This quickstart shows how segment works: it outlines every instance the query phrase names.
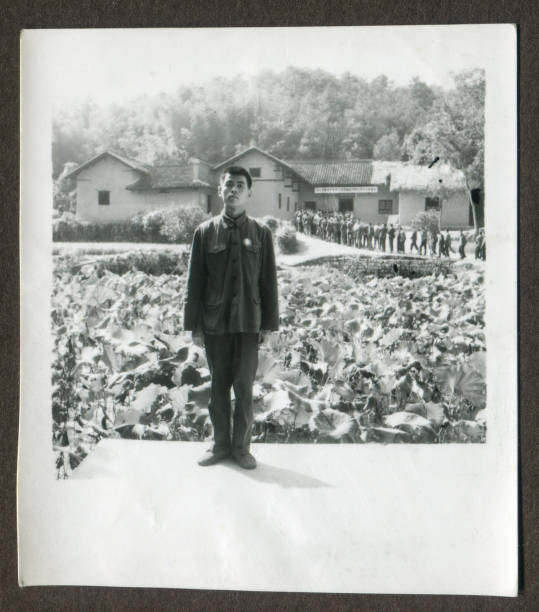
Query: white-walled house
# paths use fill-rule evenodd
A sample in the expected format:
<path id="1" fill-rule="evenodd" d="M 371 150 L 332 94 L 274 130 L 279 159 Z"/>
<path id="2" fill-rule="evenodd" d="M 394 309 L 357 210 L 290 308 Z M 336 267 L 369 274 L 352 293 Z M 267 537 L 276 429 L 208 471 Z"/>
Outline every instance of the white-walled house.
<path id="1" fill-rule="evenodd" d="M 110 223 L 126 221 L 137 213 L 143 213 L 173 205 L 196 205 L 211 213 L 216 201 L 216 187 L 214 183 L 214 174 L 209 164 L 193 158 L 188 164 L 167 164 L 150 166 L 129 158 L 107 151 L 93 158 L 76 168 L 64 177 L 76 179 L 76 216 L 78 220 L 102 223 Z"/>
<path id="2" fill-rule="evenodd" d="M 394 221 L 403 225 L 409 225 L 417 213 L 428 210 L 440 211 L 441 227 L 445 229 L 469 227 L 472 223 L 470 207 L 463 173 L 445 164 L 435 164 L 430 168 L 402 162 L 390 162 L 366 160 L 280 160 L 254 146 L 214 166 L 217 173 L 231 165 L 241 165 L 249 170 L 253 178 L 253 194 L 252 198 L 253 216 L 271 215 L 279 218 L 292 219 L 296 210 L 306 208 L 317 210 L 351 212 L 365 222 L 380 223 L 387 222 L 389 216 Z"/>
<path id="3" fill-rule="evenodd" d="M 298 209 L 352 212 L 363 221 L 375 223 L 387 222 L 388 218 L 403 225 L 409 225 L 417 213 L 427 210 L 439 210 L 442 228 L 465 228 L 472 224 L 469 201 L 462 172 L 441 163 L 429 167 L 400 162 L 390 162 L 367 160 L 282 160 L 256 147 L 250 148 L 214 166 L 193 158 L 187 164 L 147 165 L 111 152 L 103 152 L 66 175 L 77 181 L 77 219 L 104 223 L 126 221 L 135 214 L 174 205 L 180 206 L 190 204 L 200 206 L 204 211 L 214 215 L 220 212 L 222 205 L 217 195 L 217 187 L 220 174 L 229 165 L 241 165 L 249 170 L 253 179 L 253 194 L 249 204 L 250 214 L 256 217 L 271 216 L 291 220 Z"/>

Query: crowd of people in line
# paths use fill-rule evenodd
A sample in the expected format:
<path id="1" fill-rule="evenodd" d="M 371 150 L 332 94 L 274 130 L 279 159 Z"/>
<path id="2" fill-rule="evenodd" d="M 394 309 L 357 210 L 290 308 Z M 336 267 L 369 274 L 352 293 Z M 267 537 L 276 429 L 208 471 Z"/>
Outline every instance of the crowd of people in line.
<path id="1" fill-rule="evenodd" d="M 345 212 L 300 210 L 295 213 L 295 223 L 296 231 L 317 237 L 324 240 L 354 247 L 393 253 L 414 253 L 426 256 L 450 257 L 450 253 L 457 253 L 453 247 L 453 241 L 457 242 L 451 235 L 449 231 L 412 229 L 407 247 L 407 235 L 402 226 L 385 223 L 381 224 L 365 223 L 350 212 Z M 475 237 L 475 259 L 485 259 L 486 255 L 485 234 L 481 228 Z M 469 239 L 464 231 L 460 230 L 457 249 L 461 259 L 466 257 L 465 247 Z"/>

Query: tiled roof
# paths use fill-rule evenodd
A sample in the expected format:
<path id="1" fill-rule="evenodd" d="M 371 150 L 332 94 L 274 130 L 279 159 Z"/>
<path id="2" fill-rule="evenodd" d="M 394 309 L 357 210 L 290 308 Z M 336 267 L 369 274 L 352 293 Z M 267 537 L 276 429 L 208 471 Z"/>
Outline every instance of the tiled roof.
<path id="1" fill-rule="evenodd" d="M 371 160 L 344 160 L 340 161 L 322 160 L 287 160 L 285 163 L 291 167 L 310 184 L 314 186 L 350 186 L 369 185 L 373 184 L 372 179 L 373 169 Z"/>
<path id="2" fill-rule="evenodd" d="M 225 166 L 232 165 L 235 161 L 239 159 L 249 152 L 255 151 L 261 154 L 291 171 L 297 174 L 296 170 L 289 165 L 288 162 L 278 158 L 271 154 L 255 146 L 251 146 L 237 154 L 213 166 L 213 170 L 215 171 L 219 170 Z"/>
<path id="3" fill-rule="evenodd" d="M 432 190 L 442 186 L 451 191 L 465 189 L 464 173 L 445 164 L 439 163 L 430 168 L 405 162 L 393 161 L 351 160 L 281 160 L 255 147 L 250 148 L 213 167 L 213 171 L 240 158 L 249 151 L 255 150 L 287 168 L 313 186 L 361 186 L 386 184 L 391 191 L 405 190 L 424 191 Z M 72 170 L 66 177 L 76 176 L 80 171 L 108 155 L 140 172 L 140 178 L 126 188 L 133 190 L 146 190 L 209 187 L 218 179 L 212 176 L 210 165 L 197 159 L 199 175 L 206 180 L 194 180 L 195 167 L 191 164 L 166 164 L 151 166 L 107 150 Z"/>
<path id="4" fill-rule="evenodd" d="M 457 191 L 465 188 L 465 182 L 463 173 L 446 164 L 437 164 L 431 168 L 406 162 L 394 161 L 352 160 L 333 161 L 329 160 L 315 160 L 311 161 L 295 160 L 289 160 L 285 162 L 309 183 L 314 186 L 346 186 L 379 185 L 386 184 L 391 191 L 404 190 L 426 191 L 435 190 L 441 186 L 450 191 Z"/>
<path id="5" fill-rule="evenodd" d="M 144 190 L 163 189 L 184 188 L 206 186 L 211 186 L 206 182 L 193 179 L 193 169 L 192 165 L 168 164 L 166 165 L 157 165 L 150 168 L 147 174 L 143 176 L 136 182 L 127 187 L 131 190 Z"/>
<path id="6" fill-rule="evenodd" d="M 64 178 L 71 178 L 75 176 L 84 169 L 92 165 L 104 157 L 109 156 L 114 158 L 132 168 L 143 173 L 147 173 L 149 169 L 148 165 L 144 164 L 137 160 L 129 158 L 111 151 L 105 151 L 95 156 L 89 160 L 78 166 L 74 170 L 67 174 Z"/>
<path id="7" fill-rule="evenodd" d="M 147 172 L 150 167 L 148 164 L 143 163 L 138 160 L 121 155 L 114 152 L 109 151 L 108 153 L 114 156 L 119 160 L 132 167 L 142 172 Z"/>

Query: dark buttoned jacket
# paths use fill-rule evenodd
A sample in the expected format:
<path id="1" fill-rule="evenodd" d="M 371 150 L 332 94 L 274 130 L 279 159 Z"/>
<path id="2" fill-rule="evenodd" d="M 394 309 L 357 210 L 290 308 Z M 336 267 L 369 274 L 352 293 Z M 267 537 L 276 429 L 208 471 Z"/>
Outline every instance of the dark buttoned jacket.
<path id="1" fill-rule="evenodd" d="M 277 330 L 279 323 L 276 265 L 271 231 L 267 227 L 244 213 L 234 220 L 223 213 L 201 224 L 195 231 L 191 249 L 184 309 L 184 329 L 209 334 L 238 333 L 256 333 L 262 330 Z"/>

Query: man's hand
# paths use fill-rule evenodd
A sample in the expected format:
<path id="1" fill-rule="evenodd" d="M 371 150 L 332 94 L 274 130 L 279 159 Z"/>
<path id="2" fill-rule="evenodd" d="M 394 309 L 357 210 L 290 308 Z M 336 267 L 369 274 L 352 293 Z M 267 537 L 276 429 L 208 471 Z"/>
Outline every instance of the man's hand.
<path id="1" fill-rule="evenodd" d="M 193 331 L 192 334 L 192 342 L 197 346 L 203 348 L 204 346 L 204 336 L 202 332 L 198 331 Z"/>

